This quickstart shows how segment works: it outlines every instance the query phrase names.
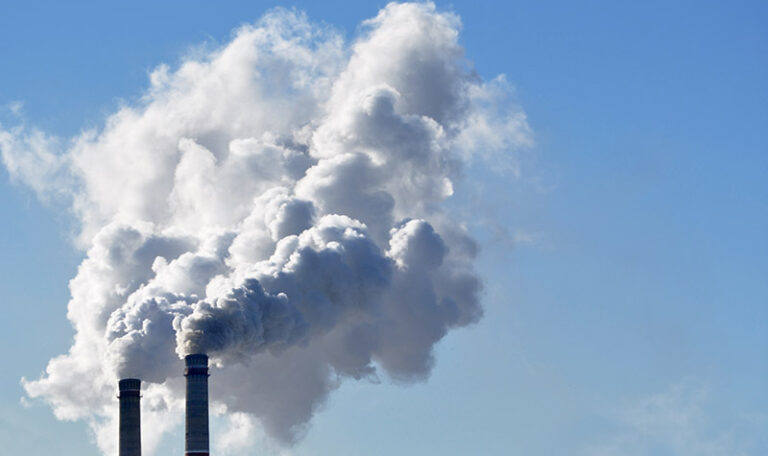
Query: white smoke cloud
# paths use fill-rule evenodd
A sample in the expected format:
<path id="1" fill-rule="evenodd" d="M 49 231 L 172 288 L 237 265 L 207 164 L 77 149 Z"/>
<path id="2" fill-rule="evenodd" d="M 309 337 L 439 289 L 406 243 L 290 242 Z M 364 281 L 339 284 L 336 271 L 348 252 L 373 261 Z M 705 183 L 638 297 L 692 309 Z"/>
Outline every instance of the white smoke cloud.
<path id="1" fill-rule="evenodd" d="M 254 443 L 254 436 L 256 433 L 255 425 L 250 415 L 240 412 L 228 414 L 228 427 L 216 440 L 215 453 L 227 455 L 236 454 L 250 454 L 250 450 Z"/>
<path id="2" fill-rule="evenodd" d="M 43 199 L 52 194 L 67 200 L 82 226 L 77 241 L 88 252 L 71 284 L 68 317 L 77 333 L 69 352 L 52 359 L 40 379 L 23 381 L 29 396 L 47 401 L 60 419 L 83 419 L 92 424 L 104 454 L 116 452 L 114 391 L 118 377 L 136 376 L 146 380 L 143 403 L 145 452 L 151 455 L 162 434 L 179 422 L 184 386 L 180 356 L 193 352 L 208 352 L 214 364 L 211 386 L 213 410 L 224 410 L 236 417 L 225 447 L 238 447 L 253 419 L 273 439 L 294 442 L 328 394 L 345 379 L 375 378 L 380 372 L 403 381 L 424 380 L 434 364 L 432 348 L 449 330 L 479 320 L 481 282 L 472 269 L 477 247 L 459 222 L 441 209 L 441 202 L 452 195 L 464 161 L 532 144 L 524 113 L 509 103 L 509 87 L 498 79 L 487 84 L 471 71 L 458 44 L 459 18 L 428 3 L 390 4 L 365 23 L 362 34 L 350 45 L 328 27 L 313 25 L 302 13 L 273 10 L 255 24 L 240 28 L 229 43 L 204 55 L 188 58 L 176 70 L 162 65 L 150 75 L 150 85 L 140 102 L 112 113 L 103 128 L 64 141 L 27 128 L 0 129 L 0 151 L 9 174 L 33 188 Z"/>

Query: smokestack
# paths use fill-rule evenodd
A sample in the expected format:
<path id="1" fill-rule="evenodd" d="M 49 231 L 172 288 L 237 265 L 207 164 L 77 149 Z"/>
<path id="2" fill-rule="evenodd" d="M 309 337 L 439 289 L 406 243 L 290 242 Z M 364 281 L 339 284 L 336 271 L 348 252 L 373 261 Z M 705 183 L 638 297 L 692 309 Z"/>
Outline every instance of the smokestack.
<path id="1" fill-rule="evenodd" d="M 119 380 L 119 402 L 120 406 L 119 415 L 119 456 L 141 456 L 140 402 L 140 394 L 141 380 L 136 378 L 128 378 Z"/>
<path id="2" fill-rule="evenodd" d="M 186 398 L 186 432 L 185 455 L 204 456 L 209 455 L 208 401 L 208 357 L 204 354 L 192 354 L 185 357 L 186 368 L 185 375 L 187 379 Z"/>

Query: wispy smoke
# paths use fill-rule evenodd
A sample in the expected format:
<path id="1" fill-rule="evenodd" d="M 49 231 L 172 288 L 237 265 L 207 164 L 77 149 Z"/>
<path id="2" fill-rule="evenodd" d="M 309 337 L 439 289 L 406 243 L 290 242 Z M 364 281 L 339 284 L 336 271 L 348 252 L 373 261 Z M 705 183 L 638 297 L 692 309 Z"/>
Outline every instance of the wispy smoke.
<path id="1" fill-rule="evenodd" d="M 481 284 L 472 267 L 477 248 L 460 223 L 440 208 L 461 173 L 462 163 L 473 156 L 496 157 L 531 141 L 524 114 L 507 102 L 509 93 L 502 77 L 486 84 L 472 72 L 457 41 L 460 24 L 456 15 L 439 12 L 429 3 L 388 5 L 364 25 L 362 35 L 349 45 L 329 28 L 312 24 L 300 13 L 276 9 L 255 24 L 240 28 L 226 46 L 186 59 L 176 70 L 162 65 L 150 74 L 150 85 L 140 102 L 122 107 L 108 118 L 104 127 L 64 141 L 27 128 L 0 129 L 2 160 L 14 178 L 30 185 L 42 197 L 67 202 L 82 224 L 78 240 L 88 253 L 71 285 L 68 316 L 77 333 L 69 352 L 51 360 L 42 378 L 24 382 L 28 395 L 49 401 L 59 419 L 89 419 L 105 453 L 114 453 L 114 381 L 121 376 L 137 376 L 151 383 L 144 393 L 145 445 L 150 452 L 164 431 L 176 423 L 183 390 L 180 355 L 206 351 L 215 363 L 212 399 L 220 410 L 256 418 L 269 435 L 290 443 L 326 397 L 344 378 L 374 378 L 380 371 L 400 380 L 425 380 L 434 364 L 432 348 L 450 329 L 475 322 L 482 314 L 479 298 Z"/>

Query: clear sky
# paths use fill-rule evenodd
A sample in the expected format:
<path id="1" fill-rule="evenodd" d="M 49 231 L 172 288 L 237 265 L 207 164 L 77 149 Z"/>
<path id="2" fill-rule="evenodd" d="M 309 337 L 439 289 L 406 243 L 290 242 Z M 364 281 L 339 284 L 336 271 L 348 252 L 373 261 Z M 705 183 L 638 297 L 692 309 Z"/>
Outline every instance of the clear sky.
<path id="1" fill-rule="evenodd" d="M 768 455 L 768 181 L 768 6 L 764 2 L 558 1 L 437 2 L 437 7 L 460 15 L 463 26 L 460 41 L 478 73 L 486 80 L 505 73 L 533 130 L 536 146 L 522 154 L 519 177 L 479 164 L 468 169 L 448 205 L 466 218 L 481 247 L 478 269 L 485 282 L 485 316 L 478 324 L 452 332 L 438 345 L 436 366 L 428 382 L 410 385 L 346 382 L 314 418 L 303 440 L 286 454 L 297 455 L 702 455 Z M 134 2 L 122 5 L 27 1 L 0 4 L 0 123 L 24 122 L 65 137 L 100 124 L 124 100 L 136 100 L 148 85 L 148 72 L 161 63 L 174 64 L 195 45 L 227 41 L 238 25 L 256 20 L 277 2 Z M 20 377 L 37 378 L 50 358 L 67 350 L 74 332 L 66 318 L 67 286 L 83 256 L 70 242 L 75 222 L 62 210 L 39 203 L 32 191 L 13 183 L 4 168 L 0 173 L 0 342 L 4 349 L 4 370 L 0 378 L 0 446 L 10 454 L 99 454 L 85 423 L 56 421 L 48 405 L 25 399 Z M 285 2 L 353 37 L 360 22 L 375 15 L 384 2 Z M 158 453 L 182 453 L 183 429 L 178 429 L 164 441 Z M 258 442 L 261 451 L 276 452 L 270 443 Z"/>

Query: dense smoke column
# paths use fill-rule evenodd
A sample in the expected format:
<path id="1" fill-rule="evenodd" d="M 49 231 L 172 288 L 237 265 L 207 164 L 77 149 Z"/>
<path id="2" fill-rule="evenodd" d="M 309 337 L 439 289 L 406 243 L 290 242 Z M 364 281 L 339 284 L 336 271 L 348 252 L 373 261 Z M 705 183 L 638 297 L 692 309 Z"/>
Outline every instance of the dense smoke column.
<path id="1" fill-rule="evenodd" d="M 140 414 L 140 394 L 141 380 L 134 378 L 127 378 L 119 380 L 119 401 L 120 405 L 119 420 L 119 456 L 141 456 L 141 437 Z"/>
<path id="2" fill-rule="evenodd" d="M 185 375 L 187 380 L 186 397 L 186 426 L 185 455 L 209 455 L 208 401 L 208 357 L 204 354 L 192 354 L 185 357 L 186 368 Z"/>
<path id="3" fill-rule="evenodd" d="M 460 18 L 426 0 L 413 3 L 390 2 L 373 18 L 364 22 L 352 40 L 294 10 L 274 9 L 257 22 L 240 26 L 228 43 L 191 53 L 173 65 L 160 65 L 152 71 L 147 90 L 123 104 L 100 125 L 69 138 L 57 138 L 33 127 L 0 125 L 0 162 L 10 175 L 79 220 L 78 246 L 88 250 L 72 282 L 67 314 L 77 334 L 68 352 L 52 358 L 40 378 L 21 380 L 29 396 L 49 403 L 59 419 L 88 422 L 104 455 L 118 455 L 118 414 L 114 414 L 114 384 L 119 378 L 138 377 L 142 380 L 143 453 L 154 453 L 163 433 L 171 432 L 183 412 L 184 383 L 178 357 L 203 352 L 217 361 L 216 387 L 210 393 L 211 413 L 226 413 L 230 424 L 226 438 L 214 439 L 221 448 L 193 444 L 202 433 L 189 429 L 188 449 L 245 454 L 254 441 L 254 425 L 282 444 L 293 445 L 329 395 L 345 381 L 374 381 L 382 376 L 398 382 L 426 381 L 435 363 L 435 346 L 448 333 L 482 318 L 482 280 L 474 269 L 478 248 L 467 227 L 489 223 L 485 214 L 466 211 L 467 220 L 453 212 L 475 196 L 452 198 L 463 174 L 464 166 L 482 158 L 495 170 L 517 176 L 521 167 L 514 149 L 534 144 L 523 112 L 514 104 L 513 89 L 502 76 L 483 83 L 459 44 Z M 206 392 L 204 375 L 189 375 L 190 412 L 196 389 Z"/>

